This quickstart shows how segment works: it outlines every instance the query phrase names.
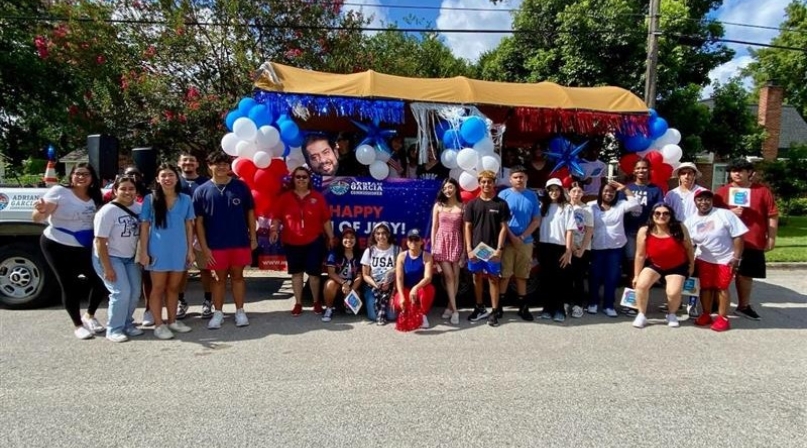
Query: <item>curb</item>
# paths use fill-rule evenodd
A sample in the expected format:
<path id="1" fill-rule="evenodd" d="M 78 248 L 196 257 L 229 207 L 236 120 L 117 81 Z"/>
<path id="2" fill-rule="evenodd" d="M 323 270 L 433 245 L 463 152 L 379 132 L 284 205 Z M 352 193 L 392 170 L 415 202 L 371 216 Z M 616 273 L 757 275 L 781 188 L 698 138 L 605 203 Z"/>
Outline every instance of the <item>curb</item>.
<path id="1" fill-rule="evenodd" d="M 779 263 L 768 263 L 767 267 L 772 270 L 807 270 L 807 262 L 783 262 Z"/>

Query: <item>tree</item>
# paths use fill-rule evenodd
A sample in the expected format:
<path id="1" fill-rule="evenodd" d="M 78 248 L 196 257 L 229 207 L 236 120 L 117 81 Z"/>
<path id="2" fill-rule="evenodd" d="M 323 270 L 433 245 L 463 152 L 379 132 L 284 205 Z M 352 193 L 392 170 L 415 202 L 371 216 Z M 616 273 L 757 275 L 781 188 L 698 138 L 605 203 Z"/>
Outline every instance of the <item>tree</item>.
<path id="1" fill-rule="evenodd" d="M 367 68 L 384 73 L 410 77 L 441 78 L 459 76 L 468 76 L 472 75 L 472 69 L 468 61 L 455 57 L 440 39 L 436 32 L 424 32 L 417 35 L 398 31 L 396 26 L 390 26 L 387 30 L 380 32 L 369 38 L 366 44 L 366 52 L 372 59 Z"/>
<path id="2" fill-rule="evenodd" d="M 749 107 L 752 103 L 751 95 L 743 86 L 739 78 L 734 78 L 725 84 L 715 83 L 711 116 L 707 127 L 702 135 L 703 144 L 705 148 L 724 158 L 733 158 L 760 154 L 762 144 L 765 135 L 764 130 L 758 123 L 756 117 Z"/>
<path id="3" fill-rule="evenodd" d="M 784 88 L 784 97 L 786 102 L 797 108 L 801 115 L 807 117 L 807 49 L 807 4 L 803 0 L 793 0 L 785 9 L 786 17 L 780 25 L 780 34 L 771 41 L 772 45 L 794 48 L 798 50 L 779 48 L 766 48 L 749 51 L 755 60 L 745 68 L 744 74 L 752 76 L 757 89 L 772 81 Z"/>
<path id="4" fill-rule="evenodd" d="M 670 93 L 664 101 L 658 105 L 657 112 L 682 133 L 682 140 L 679 144 L 683 152 L 682 161 L 694 161 L 696 155 L 705 150 L 702 135 L 710 125 L 712 114 L 708 107 L 700 101 L 701 87 L 695 84 L 690 84 Z"/>
<path id="5" fill-rule="evenodd" d="M 793 203 L 800 198 L 804 198 L 807 194 L 807 145 L 790 148 L 788 160 L 779 159 L 774 161 L 767 161 L 763 162 L 762 167 L 765 182 L 769 185 L 775 195 L 781 202 L 783 206 L 781 211 L 784 216 L 789 215 Z"/>

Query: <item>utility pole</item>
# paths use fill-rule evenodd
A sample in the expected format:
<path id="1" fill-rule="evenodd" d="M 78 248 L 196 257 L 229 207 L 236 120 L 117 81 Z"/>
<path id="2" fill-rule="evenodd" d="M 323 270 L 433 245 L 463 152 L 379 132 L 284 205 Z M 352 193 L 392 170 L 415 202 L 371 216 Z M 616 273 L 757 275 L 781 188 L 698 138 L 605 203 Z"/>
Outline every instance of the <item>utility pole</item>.
<path id="1" fill-rule="evenodd" d="M 648 107 L 655 108 L 656 98 L 657 67 L 658 57 L 658 38 L 660 33 L 658 32 L 659 18 L 660 0 L 650 0 L 648 37 L 647 48 L 646 73 L 645 77 L 646 81 L 645 89 L 644 100 Z"/>

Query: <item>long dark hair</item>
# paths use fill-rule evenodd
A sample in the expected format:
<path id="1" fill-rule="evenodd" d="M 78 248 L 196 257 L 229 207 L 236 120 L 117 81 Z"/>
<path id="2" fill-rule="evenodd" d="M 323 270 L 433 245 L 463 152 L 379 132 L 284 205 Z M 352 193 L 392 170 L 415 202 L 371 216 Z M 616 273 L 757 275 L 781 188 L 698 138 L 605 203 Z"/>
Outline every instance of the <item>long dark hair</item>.
<path id="1" fill-rule="evenodd" d="M 392 233 L 390 226 L 386 222 L 382 222 L 375 225 L 372 230 L 367 240 L 367 246 L 370 247 L 377 245 L 377 241 L 375 239 L 375 231 L 382 227 L 387 231 L 388 235 L 388 241 L 391 246 L 395 246 L 396 244 L 394 235 Z"/>
<path id="2" fill-rule="evenodd" d="M 162 187 L 156 183 L 153 193 L 154 222 L 156 227 L 163 228 L 167 228 L 167 209 L 168 209 L 166 197 Z M 177 198 L 181 193 L 181 186 L 179 170 L 175 165 L 168 163 L 163 163 L 158 168 L 156 172 L 158 178 L 161 171 L 168 170 L 173 171 L 177 179 L 174 188 Z"/>
<path id="3" fill-rule="evenodd" d="M 68 175 L 68 184 L 63 186 L 70 189 L 74 188 L 72 181 L 73 173 L 79 168 L 85 168 L 91 173 L 91 182 L 86 191 L 97 207 L 103 206 L 103 195 L 101 189 L 101 181 L 98 176 L 96 171 L 90 163 L 84 162 L 75 164 Z"/>
<path id="4" fill-rule="evenodd" d="M 676 218 L 674 212 L 670 207 L 663 203 L 657 203 L 652 207 L 650 215 L 647 222 L 648 233 L 650 233 L 657 227 L 653 217 L 654 212 L 659 208 L 664 207 L 670 213 L 668 226 L 671 236 L 677 241 L 683 243 L 684 239 L 684 233 L 681 222 Z"/>
<path id="5" fill-rule="evenodd" d="M 132 176 L 124 175 L 116 177 L 113 183 L 112 188 L 115 197 L 113 200 L 117 199 L 117 190 L 119 189 L 120 185 L 127 182 L 132 184 L 135 187 L 136 191 L 138 187 L 138 183 L 136 178 Z"/>
<path id="6" fill-rule="evenodd" d="M 334 253 L 336 256 L 337 260 L 344 258 L 345 254 L 345 248 L 342 241 L 344 238 L 346 233 L 350 233 L 354 236 L 355 242 L 353 249 L 353 254 L 354 258 L 360 258 L 363 252 L 357 235 L 353 228 L 347 227 L 339 236 L 339 243 L 334 249 Z"/>
<path id="7" fill-rule="evenodd" d="M 543 195 L 541 199 L 541 216 L 545 217 L 547 214 L 552 201 L 549 195 L 549 189 L 547 188 Z M 561 209 L 570 203 L 567 198 L 563 187 L 555 186 L 560 189 L 561 193 L 557 203 Z"/>
<path id="8" fill-rule="evenodd" d="M 611 202 L 605 203 L 603 199 L 603 192 L 605 188 L 610 186 L 608 182 L 603 182 L 600 187 L 597 198 L 597 204 L 600 210 L 604 210 L 602 206 L 604 203 L 610 206 L 612 206 L 616 204 L 619 198 L 616 190 L 614 187 L 610 187 L 615 190 L 614 194 L 614 198 Z"/>
<path id="9" fill-rule="evenodd" d="M 435 202 L 441 205 L 445 205 L 448 201 L 449 198 L 443 193 L 443 189 L 446 184 L 452 184 L 455 188 L 455 198 L 459 204 L 462 204 L 462 200 L 460 194 L 460 187 L 458 183 L 455 179 L 449 177 L 444 180 L 441 184 L 436 197 Z"/>

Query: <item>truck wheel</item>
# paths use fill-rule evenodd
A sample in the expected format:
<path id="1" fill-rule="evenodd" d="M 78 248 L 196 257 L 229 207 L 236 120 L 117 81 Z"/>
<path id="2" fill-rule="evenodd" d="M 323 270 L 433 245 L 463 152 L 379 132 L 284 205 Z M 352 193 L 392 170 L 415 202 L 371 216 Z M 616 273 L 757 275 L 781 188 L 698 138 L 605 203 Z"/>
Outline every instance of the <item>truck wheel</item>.
<path id="1" fill-rule="evenodd" d="M 50 303 L 54 289 L 55 279 L 41 253 L 40 248 L 33 244 L 18 243 L 8 245 L 0 250 L 0 304 L 10 309 L 22 309 L 40 307 Z"/>

